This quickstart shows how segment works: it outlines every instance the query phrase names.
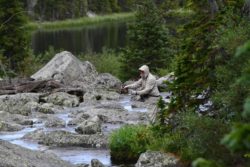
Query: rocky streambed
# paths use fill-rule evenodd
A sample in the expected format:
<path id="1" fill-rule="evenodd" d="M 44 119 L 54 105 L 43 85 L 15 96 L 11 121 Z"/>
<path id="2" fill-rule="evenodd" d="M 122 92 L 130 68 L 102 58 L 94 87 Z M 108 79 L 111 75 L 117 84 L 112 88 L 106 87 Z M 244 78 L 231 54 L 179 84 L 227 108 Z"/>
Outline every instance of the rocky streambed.
<path id="1" fill-rule="evenodd" d="M 28 166 L 45 167 L 50 167 L 87 166 L 91 164 L 92 167 L 97 166 L 114 166 L 111 161 L 108 146 L 108 139 L 111 132 L 127 124 L 148 124 L 151 116 L 156 105 L 158 98 L 152 97 L 143 102 L 133 101 L 130 96 L 118 93 L 122 84 L 120 80 L 109 74 L 98 74 L 93 65 L 89 62 L 82 62 L 70 53 L 65 51 L 58 54 L 40 70 L 30 77 L 36 81 L 51 80 L 63 89 L 52 90 L 43 89 L 39 92 L 21 93 L 0 96 L 0 166 L 13 166 L 24 167 Z M 32 91 L 38 89 L 28 89 Z M 164 97 L 168 95 L 163 94 Z"/>
<path id="2" fill-rule="evenodd" d="M 51 153 L 55 154 L 62 159 L 74 164 L 90 164 L 92 159 L 97 159 L 105 165 L 110 166 L 112 165 L 110 158 L 108 147 L 108 135 L 114 130 L 126 124 L 131 124 L 148 123 L 148 108 L 142 107 L 142 103 L 138 102 L 138 103 L 130 101 L 130 97 L 125 95 L 119 95 L 118 93 L 112 92 L 111 96 L 105 99 L 111 99 L 113 100 L 98 100 L 79 103 L 77 107 L 71 107 L 54 105 L 58 103 L 52 100 L 59 99 L 69 106 L 74 106 L 75 100 L 73 96 L 63 93 L 51 94 L 56 97 L 53 99 L 49 99 L 46 103 L 30 102 L 22 105 L 19 103 L 29 101 L 30 96 L 35 96 L 35 94 L 21 94 L 4 96 L 0 96 L 0 100 L 5 101 L 5 104 L 11 108 L 16 107 L 14 104 L 20 105 L 18 108 L 26 114 L 25 107 L 31 110 L 28 116 L 1 111 L 0 113 L 1 126 L 0 139 L 13 143 L 32 150 L 38 150 L 47 153 Z M 2 104 L 0 109 L 7 107 Z M 116 95 L 116 99 L 112 98 Z"/>

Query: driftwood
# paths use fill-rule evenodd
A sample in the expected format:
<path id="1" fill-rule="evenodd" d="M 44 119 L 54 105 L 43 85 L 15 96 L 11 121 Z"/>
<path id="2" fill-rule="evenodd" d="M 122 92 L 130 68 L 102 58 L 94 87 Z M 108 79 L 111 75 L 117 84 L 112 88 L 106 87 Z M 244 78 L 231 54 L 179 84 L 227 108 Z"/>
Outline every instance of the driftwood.
<path id="1" fill-rule="evenodd" d="M 44 94 L 40 96 L 46 96 L 52 93 L 59 92 L 65 92 L 69 94 L 78 96 L 81 103 L 83 100 L 83 96 L 85 92 L 83 89 L 79 88 L 71 87 L 64 85 L 57 81 L 52 79 L 48 80 L 42 80 L 38 81 L 28 78 L 16 78 L 14 79 L 8 79 L 0 81 L 0 95 L 14 94 L 21 93 L 26 93 L 30 92 L 37 93 L 42 93 Z"/>
<path id="2" fill-rule="evenodd" d="M 8 94 L 12 94 L 28 92 L 49 92 L 55 89 L 57 89 L 63 87 L 63 85 L 58 82 L 54 80 L 47 80 L 35 81 L 29 78 L 24 79 L 24 78 L 20 79 L 9 79 L 1 81 L 0 82 L 0 95 Z"/>

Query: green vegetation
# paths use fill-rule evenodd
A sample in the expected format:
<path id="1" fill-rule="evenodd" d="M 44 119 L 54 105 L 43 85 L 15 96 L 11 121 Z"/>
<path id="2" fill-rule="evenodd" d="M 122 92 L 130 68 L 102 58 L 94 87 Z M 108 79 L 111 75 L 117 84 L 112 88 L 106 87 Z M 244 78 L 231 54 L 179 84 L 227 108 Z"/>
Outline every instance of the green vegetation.
<path id="1" fill-rule="evenodd" d="M 13 74 L 22 70 L 23 64 L 22 64 L 25 57 L 29 56 L 28 40 L 27 36 L 26 31 L 23 26 L 27 23 L 27 19 L 24 14 L 22 8 L 22 4 L 20 1 L 16 0 L 10 1 L 4 0 L 0 0 L 0 49 L 2 54 L 1 59 L 1 66 L 7 68 L 4 70 L 8 71 Z"/>
<path id="2" fill-rule="evenodd" d="M 235 69 L 230 71 L 231 74 L 235 74 L 232 80 L 228 86 L 230 90 L 223 90 L 223 93 L 228 102 L 227 106 L 231 106 L 233 110 L 228 112 L 236 112 L 235 115 L 239 115 L 239 119 L 236 119 L 237 124 L 233 125 L 232 131 L 227 135 L 223 138 L 222 143 L 226 145 L 229 149 L 235 152 L 242 152 L 243 155 L 249 153 L 250 149 L 250 106 L 250 61 L 249 57 L 250 53 L 250 40 L 247 43 L 238 49 L 235 56 L 231 61 L 230 65 L 234 65 Z"/>
<path id="3" fill-rule="evenodd" d="M 94 24 L 111 22 L 116 21 L 126 21 L 133 20 L 134 18 L 134 13 L 117 13 L 113 14 L 100 16 L 90 17 L 85 17 L 76 19 L 72 19 L 60 21 L 46 22 L 31 22 L 28 24 L 27 24 L 26 28 L 31 29 L 37 29 L 41 28 L 46 29 L 57 29 L 62 28 L 77 27 L 81 26 Z"/>
<path id="4" fill-rule="evenodd" d="M 193 160 L 192 167 L 219 167 L 215 162 L 206 160 L 207 159 L 201 158 L 197 158 L 194 162 Z"/>
<path id="5" fill-rule="evenodd" d="M 94 64 L 94 65 L 99 73 L 109 73 L 119 78 L 121 73 L 119 70 L 121 65 L 121 60 L 120 62 L 121 57 L 122 56 L 112 50 L 103 49 L 102 53 L 96 54 L 84 54 L 79 56 L 80 59 L 84 61 L 89 61 Z"/>
<path id="6" fill-rule="evenodd" d="M 167 63 L 169 59 L 171 52 L 168 46 L 168 30 L 163 23 L 163 19 L 157 9 L 156 5 L 150 0 L 145 0 L 139 7 L 136 15 L 136 19 L 134 23 L 130 25 L 128 33 L 128 46 L 125 50 L 123 54 L 123 59 L 122 70 L 124 74 L 123 79 L 129 79 L 133 77 L 137 76 L 138 69 L 141 65 L 145 64 L 149 65 L 151 71 L 156 72 L 161 68 L 166 67 Z"/>
<path id="7" fill-rule="evenodd" d="M 151 70 L 157 74 L 166 74 L 169 70 L 175 73 L 176 80 L 172 83 L 168 83 L 168 88 L 173 94 L 170 104 L 166 105 L 161 98 L 158 104 L 159 111 L 154 124 L 147 126 L 140 125 L 132 126 L 126 126 L 114 132 L 110 138 L 111 158 L 115 161 L 135 162 L 141 153 L 147 150 L 156 150 L 164 152 L 170 152 L 181 158 L 184 164 L 195 167 L 210 167 L 215 166 L 222 167 L 249 166 L 250 138 L 250 43 L 250 0 L 201 0 L 155 1 L 151 0 L 134 2 L 134 0 L 122 1 L 117 0 L 89 1 L 84 0 L 71 3 L 82 2 L 82 14 L 76 9 L 65 9 L 66 1 L 54 2 L 54 7 L 43 14 L 39 14 L 38 18 L 44 15 L 44 20 L 58 20 L 68 18 L 79 18 L 75 20 L 67 20 L 51 22 L 33 23 L 25 26 L 31 29 L 36 28 L 65 28 L 71 26 L 79 26 L 104 22 L 136 19 L 129 27 L 128 36 L 128 46 L 120 52 L 105 50 L 100 54 L 79 55 L 82 60 L 89 60 L 94 64 L 99 72 L 108 72 L 124 80 L 137 76 L 137 69 L 143 64 L 148 64 Z M 0 33 L 0 76 L 12 74 L 18 70 L 26 74 L 30 74 L 36 71 L 51 59 L 55 52 L 52 48 L 43 55 L 31 56 L 28 47 L 24 27 L 26 20 L 23 15 L 21 5 L 18 1 L 12 1 L 0 0 L 0 16 L 1 22 Z M 130 11 L 137 4 L 136 13 L 123 13 L 100 16 L 92 18 L 81 18 L 90 9 L 98 14 L 110 13 L 124 11 Z M 207 112 L 199 112 L 200 106 L 208 102 L 212 104 Z M 21 68 L 22 64 L 30 64 L 25 68 Z M 40 1 L 39 3 L 48 3 L 51 1 Z M 53 11 L 58 11 L 57 15 L 53 15 Z M 88 3 L 88 7 L 84 6 L 83 2 Z M 70 12 L 70 16 L 64 14 Z M 15 17 L 11 17 L 14 13 Z"/>
<path id="8" fill-rule="evenodd" d="M 27 11 L 28 9 L 28 14 L 32 20 L 45 21 L 52 21 L 70 19 L 74 19 L 82 17 L 87 16 L 88 12 L 90 12 L 96 14 L 106 14 L 124 12 L 132 12 L 137 2 L 136 0 L 70 0 L 72 1 L 66 0 L 38 0 L 35 2 L 29 1 L 25 1 L 25 6 Z"/>
<path id="9" fill-rule="evenodd" d="M 146 151 L 147 147 L 147 146 L 152 138 L 153 137 L 150 131 L 145 126 L 141 125 L 137 125 L 135 126 L 125 126 L 121 128 L 117 131 L 112 134 L 110 138 L 110 144 L 109 146 L 111 150 L 111 158 L 113 162 L 118 162 L 118 163 L 122 162 L 129 163 L 127 162 L 134 163 L 138 159 L 140 154 Z"/>
<path id="10" fill-rule="evenodd" d="M 49 48 L 45 53 L 37 55 L 32 54 L 24 59 L 24 64 L 29 64 L 23 67 L 23 73 L 25 76 L 29 76 L 33 74 L 39 70 L 55 56 L 55 54 L 59 52 L 60 51 L 56 51 L 53 47 L 49 47 Z"/>
<path id="11" fill-rule="evenodd" d="M 30 9 L 28 9 L 32 11 L 32 13 L 30 13 L 30 15 L 33 19 L 43 21 L 47 20 L 48 21 L 60 20 L 65 19 L 74 18 L 85 17 L 88 9 L 88 1 L 86 0 L 75 0 L 71 1 L 65 0 L 38 0 L 34 7 Z"/>
<path id="12" fill-rule="evenodd" d="M 139 156 L 141 152 L 145 152 L 145 150 L 159 150 L 165 152 L 170 152 L 175 154 L 181 157 L 183 162 L 186 162 L 187 164 L 200 157 L 215 161 L 217 165 L 232 166 L 235 161 L 243 159 L 240 154 L 231 154 L 224 146 L 220 144 L 220 140 L 225 133 L 229 132 L 229 128 L 227 124 L 220 120 L 212 118 L 206 117 L 198 117 L 196 113 L 188 112 L 186 113 L 180 113 L 174 116 L 168 126 L 168 128 L 162 129 L 160 130 L 154 126 L 145 127 L 131 126 L 122 128 L 112 134 L 110 141 L 111 156 L 115 160 L 121 160 L 127 157 L 133 157 L 135 161 Z M 140 130 L 138 133 L 138 128 Z"/>
<path id="13" fill-rule="evenodd" d="M 189 16 L 185 17 L 185 22 L 180 23 L 177 27 L 170 27 L 171 31 L 175 30 L 176 38 L 171 37 L 171 42 L 169 48 L 175 48 L 175 51 L 170 58 L 174 64 L 168 68 L 174 71 L 177 78 L 172 84 L 169 84 L 169 88 L 174 94 L 169 105 L 165 107 L 159 102 L 160 111 L 158 115 L 156 123 L 152 125 L 152 128 L 147 128 L 149 134 L 153 134 L 153 140 L 140 150 L 157 150 L 174 153 L 181 158 L 184 163 L 194 167 L 205 166 L 209 167 L 216 166 L 224 167 L 245 166 L 250 166 L 249 152 L 250 130 L 249 120 L 250 118 L 249 109 L 250 103 L 249 99 L 250 95 L 250 61 L 250 43 L 246 41 L 250 38 L 249 30 L 250 26 L 249 14 L 250 8 L 250 1 L 223 1 L 189 0 L 182 6 L 169 1 L 165 8 L 164 16 L 168 18 L 171 17 L 181 17 L 183 16 L 170 10 L 174 9 L 175 11 L 182 10 L 188 11 Z M 209 111 L 202 113 L 214 116 L 212 117 L 197 114 L 200 106 L 208 101 L 213 103 Z M 122 136 L 116 136 L 118 140 L 122 140 Z"/>

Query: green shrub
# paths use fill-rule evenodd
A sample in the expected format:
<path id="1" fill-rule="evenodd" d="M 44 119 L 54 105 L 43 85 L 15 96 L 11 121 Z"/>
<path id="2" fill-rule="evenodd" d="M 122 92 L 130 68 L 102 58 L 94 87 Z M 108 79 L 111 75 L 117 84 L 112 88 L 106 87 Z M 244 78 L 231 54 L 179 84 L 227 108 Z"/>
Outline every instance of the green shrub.
<path id="1" fill-rule="evenodd" d="M 128 163 L 129 162 L 133 163 L 137 161 L 139 157 L 139 155 L 147 150 L 147 147 L 150 142 L 152 138 L 152 134 L 150 130 L 145 126 L 141 125 L 131 126 L 132 125 L 127 125 L 112 133 L 109 141 L 109 145 L 111 152 L 111 158 L 113 162 L 118 163 L 124 162 Z"/>
<path id="2" fill-rule="evenodd" d="M 116 51 L 111 50 L 103 49 L 102 53 L 96 54 L 83 54 L 79 56 L 80 59 L 84 61 L 89 61 L 94 64 L 96 68 L 99 73 L 109 73 L 119 78 L 121 74 L 119 69 L 120 69 L 121 62 L 120 61 L 120 54 L 115 52 Z"/>
<path id="3" fill-rule="evenodd" d="M 29 76 L 33 74 L 39 70 L 55 56 L 55 54 L 59 52 L 60 51 L 56 51 L 53 47 L 50 46 L 48 50 L 43 53 L 38 55 L 30 54 L 30 56 L 25 58 L 24 62 L 23 75 L 25 76 Z"/>
<path id="4" fill-rule="evenodd" d="M 192 162 L 192 167 L 218 167 L 218 166 L 215 162 L 207 160 L 203 158 L 200 158 L 196 159 L 196 160 Z"/>
<path id="5" fill-rule="evenodd" d="M 211 161 L 208 161 L 197 162 L 197 167 L 203 164 L 210 165 L 215 164 L 218 166 L 233 166 L 236 162 L 242 164 L 243 156 L 240 154 L 232 153 L 223 145 L 220 142 L 224 134 L 228 133 L 230 125 L 227 124 L 221 120 L 203 116 L 204 117 L 199 117 L 196 113 L 190 112 L 186 113 L 178 113 L 171 119 L 170 123 L 167 127 L 159 130 L 159 124 L 148 127 L 142 126 L 126 126 L 113 133 L 110 138 L 111 158 L 113 162 L 135 162 L 141 153 L 147 150 L 151 150 L 174 153 L 179 156 L 184 163 L 189 164 L 198 158 L 203 157 Z"/>
<path id="6" fill-rule="evenodd" d="M 180 156 L 183 161 L 191 162 L 197 158 L 202 157 L 209 159 L 214 160 L 219 163 L 230 162 L 230 157 L 231 159 L 230 153 L 224 146 L 219 143 L 224 134 L 228 132 L 229 130 L 228 126 L 220 120 L 215 119 L 207 117 L 200 117 L 195 113 L 179 113 L 175 115 L 171 122 L 172 127 L 163 137 L 152 140 L 148 148 L 152 150 L 161 150 L 165 152 L 171 152 L 176 154 Z"/>
<path id="7" fill-rule="evenodd" d="M 250 151 L 250 125 L 249 123 L 247 124 L 238 124 L 233 127 L 231 132 L 224 137 L 222 141 L 222 143 L 226 145 L 230 150 L 235 151 L 242 151 L 240 150 Z"/>

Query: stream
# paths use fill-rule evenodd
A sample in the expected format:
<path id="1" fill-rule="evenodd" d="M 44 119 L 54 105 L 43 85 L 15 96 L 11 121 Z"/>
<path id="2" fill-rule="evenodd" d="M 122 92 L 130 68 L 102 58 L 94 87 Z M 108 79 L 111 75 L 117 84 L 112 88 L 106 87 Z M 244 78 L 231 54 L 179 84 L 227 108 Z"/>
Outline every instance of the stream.
<path id="1" fill-rule="evenodd" d="M 14 132 L 0 132 L 0 139 L 5 140 L 10 142 L 32 150 L 37 150 L 54 153 L 62 159 L 68 161 L 73 164 L 89 164 L 92 159 L 97 159 L 105 165 L 111 166 L 112 164 L 110 157 L 110 154 L 108 149 L 89 148 L 77 147 L 50 147 L 38 144 L 38 143 L 33 141 L 22 139 L 23 136 L 28 133 L 42 128 L 46 132 L 52 131 L 59 130 L 69 131 L 75 133 L 75 127 L 73 126 L 68 127 L 67 124 L 71 119 L 69 114 L 78 108 L 78 107 L 74 108 L 70 108 L 66 109 L 62 112 L 54 115 L 57 117 L 64 120 L 67 126 L 63 128 L 45 128 L 44 122 L 38 121 L 35 117 L 33 120 L 34 124 L 32 126 L 28 126 L 22 130 Z M 130 98 L 131 97 L 127 95 L 123 95 L 119 102 L 124 108 L 130 112 L 145 112 L 148 110 L 145 108 L 132 108 Z M 112 124 L 104 124 L 102 128 L 103 133 L 109 133 L 114 130 L 119 128 L 122 125 Z"/>

